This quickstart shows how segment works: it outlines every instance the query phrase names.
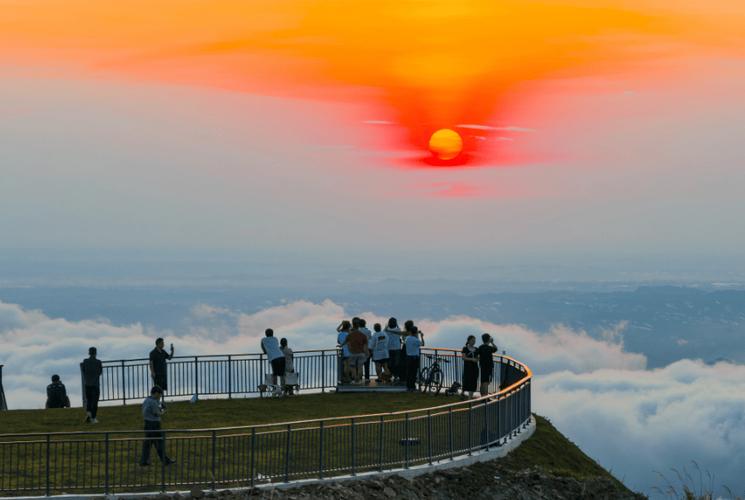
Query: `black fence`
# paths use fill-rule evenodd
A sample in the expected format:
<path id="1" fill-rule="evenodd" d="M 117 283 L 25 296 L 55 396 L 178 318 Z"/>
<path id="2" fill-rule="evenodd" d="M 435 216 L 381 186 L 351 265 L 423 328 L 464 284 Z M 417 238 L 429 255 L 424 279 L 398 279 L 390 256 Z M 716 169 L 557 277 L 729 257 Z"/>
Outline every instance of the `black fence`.
<path id="1" fill-rule="evenodd" d="M 258 484 L 349 475 L 423 465 L 501 446 L 528 426 L 531 414 L 531 373 L 527 366 L 505 356 L 495 356 L 495 372 L 502 375 L 491 384 L 492 394 L 478 399 L 417 410 L 218 429 L 171 430 L 157 439 L 177 463 L 167 466 L 154 457 L 153 466 L 141 467 L 138 463 L 145 438 L 141 431 L 28 434 L 0 434 L 0 495 L 47 495 L 67 493 L 112 493 L 200 488 L 230 488 L 254 486 Z M 441 363 L 445 386 L 459 380 L 462 369 L 461 355 L 453 350 L 423 350 L 423 364 Z M 336 384 L 336 360 L 325 352 L 308 353 L 306 368 L 309 372 L 330 377 L 310 382 L 314 386 L 327 388 Z M 196 378 L 180 390 L 188 395 L 187 387 L 206 389 L 218 386 L 207 380 Z M 201 358 L 189 362 L 197 365 L 195 377 L 211 374 L 211 369 L 228 362 L 223 359 L 202 372 Z M 247 392 L 258 379 L 248 379 L 235 387 Z M 216 369 L 214 373 L 226 378 L 231 371 Z M 258 377 L 265 369 L 258 364 L 252 377 Z M 230 356 L 229 366 L 234 369 L 235 357 Z M 228 395 L 236 392 L 213 392 Z M 219 361 L 207 358 L 206 363 Z M 303 365 L 296 363 L 299 372 Z"/>

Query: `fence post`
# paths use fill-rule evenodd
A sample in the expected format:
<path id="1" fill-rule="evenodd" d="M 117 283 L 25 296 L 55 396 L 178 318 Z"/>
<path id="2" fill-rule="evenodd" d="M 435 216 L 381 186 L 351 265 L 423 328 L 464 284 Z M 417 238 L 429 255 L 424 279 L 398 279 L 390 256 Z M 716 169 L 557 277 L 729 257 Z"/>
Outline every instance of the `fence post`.
<path id="1" fill-rule="evenodd" d="M 454 460 L 453 431 L 453 418 L 452 407 L 448 407 L 448 440 L 450 460 Z"/>
<path id="2" fill-rule="evenodd" d="M 109 456 L 110 448 L 110 444 L 109 435 L 108 431 L 105 435 L 105 494 L 108 495 L 110 488 L 110 476 L 109 472 L 110 460 Z"/>
<path id="3" fill-rule="evenodd" d="M 383 470 L 384 446 L 384 429 L 385 425 L 384 422 L 384 418 L 381 414 L 380 418 L 379 439 L 378 470 L 381 471 Z"/>
<path id="4" fill-rule="evenodd" d="M 289 472 L 290 456 L 291 434 L 291 424 L 287 424 L 287 434 L 285 450 L 285 465 L 284 478 L 284 482 L 289 482 Z"/>
<path id="5" fill-rule="evenodd" d="M 405 449 L 405 455 L 404 468 L 407 469 L 409 468 L 409 456 L 410 450 L 409 427 L 409 414 L 408 411 L 405 415 L 405 437 L 404 441 Z"/>
<path id="6" fill-rule="evenodd" d="M 50 496 L 51 491 L 50 476 L 50 442 L 51 438 L 50 434 L 46 434 L 46 468 L 45 466 L 46 471 L 46 476 L 45 493 L 47 497 Z"/>
<path id="7" fill-rule="evenodd" d="M 252 426 L 251 435 L 251 442 L 250 465 L 250 486 L 253 488 L 255 484 L 255 459 L 256 437 L 256 428 Z"/>
<path id="8" fill-rule="evenodd" d="M 322 393 L 325 393 L 326 383 L 325 372 L 326 374 L 325 359 L 325 350 L 321 350 L 321 387 Z"/>
<path id="9" fill-rule="evenodd" d="M 323 479 L 324 459 L 323 461 L 324 445 L 324 422 L 325 421 L 321 420 L 319 426 L 319 479 Z"/>
<path id="10" fill-rule="evenodd" d="M 212 475 L 211 489 L 214 491 L 216 488 L 216 446 L 217 442 L 216 435 L 216 431 L 212 429 L 211 436 L 211 477 Z"/>
<path id="11" fill-rule="evenodd" d="M 432 444 L 432 419 L 431 410 L 428 409 L 427 416 L 428 450 L 428 462 L 430 466 L 434 462 L 432 461 L 433 457 Z"/>
<path id="12" fill-rule="evenodd" d="M 485 446 L 486 451 L 489 451 L 490 436 L 489 415 L 489 409 L 488 400 L 484 400 L 484 428 L 485 434 L 486 448 Z"/>
<path id="13" fill-rule="evenodd" d="M 228 395 L 229 399 L 232 399 L 232 356 L 228 354 Z"/>
<path id="14" fill-rule="evenodd" d="M 198 360 L 198 356 L 194 356 L 194 374 L 195 386 L 195 390 L 194 394 L 198 396 L 199 394 L 199 377 Z"/>
<path id="15" fill-rule="evenodd" d="M 472 436 L 472 429 L 473 411 L 472 413 L 473 408 L 473 404 L 469 402 L 468 409 L 468 455 L 471 456 L 472 454 L 472 445 L 473 441 Z"/>
<path id="16" fill-rule="evenodd" d="M 0 364 L 0 411 L 4 411 L 7 410 L 7 404 L 4 392 L 2 381 L 2 369 L 4 365 Z"/>
<path id="17" fill-rule="evenodd" d="M 121 362 L 121 377 L 122 391 L 122 395 L 123 405 L 126 405 L 126 391 L 125 370 L 125 362 L 123 359 Z"/>
<path id="18" fill-rule="evenodd" d="M 161 492 L 165 492 L 166 488 L 165 483 L 166 483 L 165 478 L 166 464 L 164 460 L 161 460 Z M 161 434 L 160 438 L 164 456 L 167 456 L 166 451 L 165 431 L 161 430 Z"/>
<path id="19" fill-rule="evenodd" d="M 355 424 L 355 420 L 353 417 L 351 420 L 350 432 L 351 434 L 351 474 L 352 476 L 356 475 L 356 445 Z"/>

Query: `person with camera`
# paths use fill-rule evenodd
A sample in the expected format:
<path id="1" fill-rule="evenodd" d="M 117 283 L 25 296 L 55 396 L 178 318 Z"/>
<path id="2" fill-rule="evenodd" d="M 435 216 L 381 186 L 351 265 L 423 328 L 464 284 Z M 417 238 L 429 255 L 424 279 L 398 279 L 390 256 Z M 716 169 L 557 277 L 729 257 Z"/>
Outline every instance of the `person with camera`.
<path id="1" fill-rule="evenodd" d="M 486 396 L 489 391 L 489 385 L 492 380 L 494 368 L 493 358 L 493 354 L 497 352 L 497 348 L 494 344 L 493 339 L 487 332 L 482 335 L 482 344 L 478 347 L 478 351 L 480 378 L 481 383 L 480 388 L 480 392 L 482 396 Z"/>
<path id="2" fill-rule="evenodd" d="M 170 345 L 170 354 L 164 348 L 165 344 L 163 338 L 156 338 L 155 347 L 149 354 L 149 367 L 153 385 L 161 388 L 161 396 L 163 396 L 161 403 L 162 409 L 166 408 L 164 397 L 164 393 L 168 390 L 167 375 L 167 360 L 171 360 L 174 355 L 174 347 L 172 343 Z"/>

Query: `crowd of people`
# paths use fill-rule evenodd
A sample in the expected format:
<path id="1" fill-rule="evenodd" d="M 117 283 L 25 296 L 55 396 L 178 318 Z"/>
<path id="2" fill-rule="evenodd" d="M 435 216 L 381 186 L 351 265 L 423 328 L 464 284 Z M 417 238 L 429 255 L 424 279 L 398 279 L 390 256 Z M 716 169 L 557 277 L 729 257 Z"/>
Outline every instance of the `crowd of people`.
<path id="1" fill-rule="evenodd" d="M 401 329 L 396 318 L 391 317 L 385 324 L 375 323 L 371 332 L 364 318 L 355 317 L 351 320 L 343 320 L 336 329 L 339 355 L 339 383 L 361 385 L 370 383 L 372 366 L 374 365 L 377 384 L 406 384 L 407 391 L 415 391 L 420 367 L 420 352 L 424 344 L 424 334 L 411 320 L 407 320 Z M 167 465 L 175 462 L 165 454 L 161 419 L 166 410 L 164 394 L 168 389 L 168 377 L 167 362 L 174 357 L 174 346 L 170 343 L 170 350 L 166 352 L 164 338 L 158 338 L 149 354 L 148 366 L 152 384 L 150 395 L 143 401 L 142 412 L 146 439 L 143 443 L 140 466 L 150 465 L 150 450 L 154 446 L 162 462 Z M 477 347 L 475 335 L 469 335 L 462 351 L 463 367 L 461 397 L 472 397 L 478 388 L 481 395 L 486 395 L 493 377 L 493 355 L 498 351 L 491 336 L 485 332 L 481 337 L 482 343 Z M 271 367 L 272 384 L 292 388 L 287 383 L 295 372 L 293 352 L 286 338 L 276 339 L 273 329 L 267 328 L 260 345 Z M 85 399 L 85 423 L 97 424 L 98 403 L 100 396 L 100 381 L 103 371 L 102 362 L 97 359 L 97 349 L 90 346 L 87 358 L 80 363 Z M 59 376 L 55 374 L 47 388 L 46 408 L 70 408 L 70 402 L 66 389 Z"/>

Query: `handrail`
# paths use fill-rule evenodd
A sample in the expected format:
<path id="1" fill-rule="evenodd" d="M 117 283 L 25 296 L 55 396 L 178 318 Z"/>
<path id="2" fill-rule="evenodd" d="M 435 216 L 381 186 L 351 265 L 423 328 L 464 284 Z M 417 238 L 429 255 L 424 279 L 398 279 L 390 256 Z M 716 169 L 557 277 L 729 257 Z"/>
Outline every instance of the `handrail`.
<path id="1" fill-rule="evenodd" d="M 0 411 L 8 410 L 7 409 L 7 403 L 2 382 L 2 369 L 4 365 L 0 365 Z"/>
<path id="2" fill-rule="evenodd" d="M 453 402 L 431 407 L 366 414 L 359 414 L 290 421 L 267 424 L 259 424 L 240 426 L 176 429 L 169 428 L 168 432 L 186 432 L 227 431 L 257 428 L 270 428 L 291 425 L 295 425 L 342 420 L 386 417 L 438 410 L 476 404 L 483 401 L 501 397 L 508 394 L 518 387 L 523 385 L 532 378 L 532 369 L 509 356 L 499 354 L 494 357 L 504 359 L 514 363 L 525 371 L 525 376 L 516 382 L 496 392 L 464 401 Z M 24 436 L 28 437 L 39 436 L 58 436 L 63 435 L 67 436 L 99 434 L 118 434 L 141 433 L 140 429 L 135 430 L 103 431 L 80 431 L 36 433 L 20 433 L 0 434 L 0 438 L 11 436 Z M 422 350 L 449 351 L 457 357 L 461 352 L 455 349 L 423 347 Z M 301 352 L 320 352 L 328 350 L 310 350 Z M 215 355 L 219 356 L 229 356 L 227 355 Z M 207 356 L 198 356 L 202 358 Z"/>

